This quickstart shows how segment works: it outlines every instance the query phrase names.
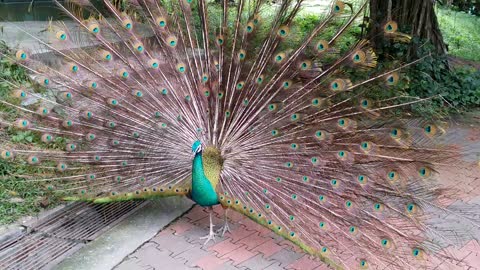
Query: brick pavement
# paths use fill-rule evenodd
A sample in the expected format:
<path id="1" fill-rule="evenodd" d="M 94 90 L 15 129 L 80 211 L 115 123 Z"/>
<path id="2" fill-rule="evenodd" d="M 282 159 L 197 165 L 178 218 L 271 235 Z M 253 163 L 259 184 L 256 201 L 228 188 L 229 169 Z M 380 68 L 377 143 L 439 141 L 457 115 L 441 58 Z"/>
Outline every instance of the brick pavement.
<path id="1" fill-rule="evenodd" d="M 231 233 L 226 233 L 224 237 L 216 238 L 216 242 L 210 242 L 205 247 L 199 237 L 207 234 L 209 225 L 208 216 L 208 210 L 196 206 L 186 214 L 160 232 L 134 252 L 128 256 L 118 265 L 113 269 L 118 270 L 135 270 L 139 269 L 152 270 L 166 269 L 170 270 L 183 269 L 228 270 L 297 270 L 325 270 L 329 269 L 322 262 L 302 252 L 295 246 L 247 219 L 239 214 L 229 210 Z M 433 269 L 437 270 L 444 269 L 480 270 L 480 245 L 478 241 L 472 239 L 459 250 L 450 249 L 460 261 L 454 263 L 447 261 L 432 262 L 428 269 Z M 214 223 L 220 227 L 223 223 L 222 219 L 223 213 L 221 207 L 214 207 Z"/>

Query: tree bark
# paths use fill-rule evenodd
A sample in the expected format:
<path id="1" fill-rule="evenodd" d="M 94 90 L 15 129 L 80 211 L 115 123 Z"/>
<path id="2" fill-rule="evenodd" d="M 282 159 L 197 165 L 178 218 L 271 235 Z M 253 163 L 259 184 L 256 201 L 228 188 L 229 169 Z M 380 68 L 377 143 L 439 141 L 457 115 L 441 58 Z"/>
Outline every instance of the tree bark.
<path id="1" fill-rule="evenodd" d="M 447 47 L 443 40 L 443 37 L 437 19 L 434 8 L 434 4 L 435 0 L 370 0 L 370 17 L 369 38 L 372 42 L 374 46 L 378 48 L 384 41 L 383 28 L 389 19 L 398 23 L 400 31 L 415 37 L 428 41 L 433 44 L 436 53 L 441 55 L 447 53 Z M 412 44 L 412 50 L 414 50 L 416 45 Z"/>

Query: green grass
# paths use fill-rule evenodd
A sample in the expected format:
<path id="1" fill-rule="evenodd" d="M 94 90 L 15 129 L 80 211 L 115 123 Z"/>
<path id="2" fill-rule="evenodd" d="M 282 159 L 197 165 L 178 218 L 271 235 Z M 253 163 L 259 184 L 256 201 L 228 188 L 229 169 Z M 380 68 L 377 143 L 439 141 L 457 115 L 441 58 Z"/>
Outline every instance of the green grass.
<path id="1" fill-rule="evenodd" d="M 449 53 L 454 56 L 473 61 L 480 61 L 480 17 L 471 15 L 465 13 L 442 8 L 437 8 L 437 15 L 441 30 L 445 41 L 449 46 Z"/>
<path id="2" fill-rule="evenodd" d="M 11 223 L 23 216 L 30 215 L 37 213 L 48 204 L 46 199 L 46 195 L 43 191 L 44 189 L 40 183 L 36 182 L 28 182 L 21 178 L 13 175 L 24 174 L 28 174 L 35 173 L 26 164 L 20 163 L 12 163 L 0 159 L 0 224 L 6 224 Z"/>

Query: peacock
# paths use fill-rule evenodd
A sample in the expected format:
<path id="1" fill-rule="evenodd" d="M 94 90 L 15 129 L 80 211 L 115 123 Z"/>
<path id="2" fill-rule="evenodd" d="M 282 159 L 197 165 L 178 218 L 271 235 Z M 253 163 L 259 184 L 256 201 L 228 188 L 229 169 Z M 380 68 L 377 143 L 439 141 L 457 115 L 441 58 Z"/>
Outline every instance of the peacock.
<path id="1" fill-rule="evenodd" d="M 6 143 L 2 145 L 1 157 L 11 162 L 24 162 L 42 172 L 25 176 L 25 181 L 40 183 L 48 193 L 66 200 L 104 203 L 171 196 L 187 196 L 202 207 L 222 206 L 225 210 L 225 225 L 215 232 L 210 212 L 210 230 L 204 238 L 206 244 L 229 231 L 227 211 L 239 212 L 320 259 L 333 269 L 430 269 L 434 261 L 453 260 L 453 255 L 444 248 L 471 236 L 453 225 L 460 219 L 478 229 L 479 221 L 469 207 L 449 208 L 441 201 L 463 195 L 441 182 L 443 172 L 461 165 L 462 150 L 443 139 L 449 125 L 441 121 L 397 118 L 394 112 L 429 100 L 399 95 L 381 100 L 372 99 L 368 92 L 374 88 L 392 91 L 401 83 L 403 70 L 419 61 L 378 66 L 379 60 L 369 40 L 359 40 L 343 50 L 339 45 L 343 34 L 361 19 L 368 3 L 333 1 L 324 15 L 306 32 L 300 30 L 298 16 L 302 9 L 303 0 L 284 0 L 274 5 L 265 0 L 208 1 L 202 0 L 132 0 L 114 4 L 110 1 L 72 0 L 56 4 L 74 23 L 50 21 L 42 38 L 21 27 L 16 29 L 36 40 L 38 50 L 50 50 L 48 57 L 36 53 L 36 49 L 16 48 L 1 57 L 26 69 L 33 86 L 27 88 L 12 79 L 9 83 L 14 87 L 10 99 L 0 100 L 1 105 L 16 111 L 15 117 L 5 113 L 0 116 L 0 124 L 12 129 L 30 131 L 40 138 L 44 148 Z M 390 16 L 385 17 L 382 36 L 390 42 L 406 42 L 410 39 Z M 446 212 L 453 218 L 430 221 Z"/>

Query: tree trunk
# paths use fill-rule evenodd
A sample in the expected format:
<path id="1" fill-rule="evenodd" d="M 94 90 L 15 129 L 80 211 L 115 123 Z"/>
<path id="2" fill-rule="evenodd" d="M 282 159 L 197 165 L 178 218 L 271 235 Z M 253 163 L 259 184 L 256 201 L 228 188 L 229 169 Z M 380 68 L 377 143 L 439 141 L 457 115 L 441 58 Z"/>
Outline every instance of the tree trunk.
<path id="1" fill-rule="evenodd" d="M 375 47 L 379 48 L 384 41 L 383 28 L 385 24 L 389 19 L 398 23 L 399 29 L 403 32 L 419 39 L 428 41 L 433 44 L 436 53 L 441 55 L 447 53 L 447 47 L 444 42 L 442 34 L 440 30 L 434 8 L 434 4 L 435 0 L 370 0 L 370 22 L 369 37 Z M 411 50 L 415 50 L 413 43 Z"/>

